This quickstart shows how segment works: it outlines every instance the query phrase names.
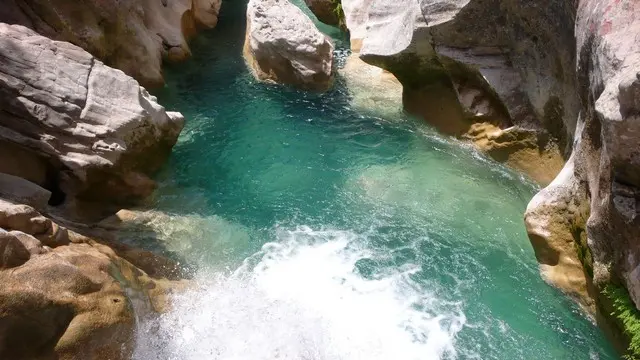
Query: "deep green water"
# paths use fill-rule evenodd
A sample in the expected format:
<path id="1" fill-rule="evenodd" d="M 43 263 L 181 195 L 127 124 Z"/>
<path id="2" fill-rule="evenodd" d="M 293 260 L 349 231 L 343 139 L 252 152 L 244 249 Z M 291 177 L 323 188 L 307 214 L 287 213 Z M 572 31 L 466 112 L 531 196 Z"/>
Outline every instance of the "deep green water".
<path id="1" fill-rule="evenodd" d="M 542 281 L 521 219 L 525 206 L 536 190 L 530 182 L 456 142 L 439 136 L 418 121 L 407 117 L 383 118 L 357 112 L 350 107 L 349 94 L 339 79 L 334 90 L 324 94 L 303 93 L 283 87 L 256 83 L 247 72 L 241 53 L 244 31 L 243 4 L 225 1 L 219 27 L 193 41 L 194 59 L 167 70 L 168 85 L 158 96 L 162 105 L 182 112 L 189 120 L 171 159 L 159 177 L 160 185 L 153 207 L 169 214 L 153 223 L 165 249 L 195 265 L 200 287 L 176 298 L 176 309 L 156 322 L 141 324 L 138 359 L 366 359 L 615 359 L 615 354 L 600 331 L 582 315 L 574 304 Z"/>

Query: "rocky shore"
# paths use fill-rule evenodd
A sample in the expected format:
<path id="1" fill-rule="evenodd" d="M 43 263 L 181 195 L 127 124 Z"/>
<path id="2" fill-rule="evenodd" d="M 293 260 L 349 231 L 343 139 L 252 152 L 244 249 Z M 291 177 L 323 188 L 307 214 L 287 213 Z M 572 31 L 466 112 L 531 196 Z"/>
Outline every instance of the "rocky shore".
<path id="1" fill-rule="evenodd" d="M 90 224 L 124 206 L 135 204 L 148 196 L 155 187 L 150 177 L 165 161 L 184 124 L 184 119 L 180 113 L 168 112 L 135 80 L 121 71 L 107 66 L 86 51 L 70 43 L 51 40 L 23 26 L 0 24 L 0 283 L 0 359 L 129 359 L 133 350 L 136 318 L 166 309 L 165 296 L 175 288 L 183 287 L 181 270 L 176 263 L 160 256 L 121 244 L 115 235 Z"/>
<path id="2" fill-rule="evenodd" d="M 404 110 L 424 119 L 442 132 L 471 142 L 494 159 L 522 171 L 545 187 L 531 201 L 523 218 L 544 278 L 580 303 L 615 338 L 632 358 L 640 358 L 640 125 L 640 3 L 632 1 L 594 0 L 544 2 L 519 0 L 378 0 L 315 0 L 306 2 L 322 21 L 348 29 L 353 55 L 341 73 L 352 88 L 372 86 L 379 95 L 356 98 L 365 107 L 401 101 Z M 185 121 L 180 113 L 166 111 L 144 87 L 163 85 L 162 64 L 190 57 L 188 42 L 200 29 L 215 27 L 221 0 L 86 1 L 78 3 L 64 1 L 10 0 L 0 8 L 0 283 L 0 359 L 130 359 L 136 318 L 165 310 L 167 293 L 186 285 L 184 273 L 173 260 L 124 245 L 102 220 L 122 208 L 138 204 L 154 191 L 153 175 L 167 159 Z M 257 79 L 312 90 L 327 91 L 334 81 L 333 44 L 298 8 L 286 0 L 250 0 L 248 6 L 244 59 Z"/>

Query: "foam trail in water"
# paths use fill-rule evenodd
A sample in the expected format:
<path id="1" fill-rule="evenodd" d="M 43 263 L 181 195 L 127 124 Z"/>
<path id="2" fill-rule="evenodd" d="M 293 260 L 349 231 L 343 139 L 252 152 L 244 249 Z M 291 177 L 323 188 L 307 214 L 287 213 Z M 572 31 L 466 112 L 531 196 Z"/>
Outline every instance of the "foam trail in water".
<path id="1" fill-rule="evenodd" d="M 279 242 L 266 244 L 261 252 L 248 259 L 235 273 L 227 276 L 200 274 L 199 287 L 176 297 L 173 311 L 156 320 L 141 325 L 135 360 L 161 359 L 200 360 L 205 359 L 242 360 L 281 359 L 300 360 L 381 359 L 439 359 L 455 357 L 454 338 L 465 322 L 465 316 L 458 310 L 445 314 L 429 314 L 429 307 L 439 300 L 426 293 L 410 280 L 411 270 L 402 272 L 390 268 L 374 279 L 366 279 L 354 272 L 356 261 L 364 257 L 374 256 L 362 248 L 362 238 L 348 231 L 313 231 L 305 226 L 291 231 L 277 230 Z"/>

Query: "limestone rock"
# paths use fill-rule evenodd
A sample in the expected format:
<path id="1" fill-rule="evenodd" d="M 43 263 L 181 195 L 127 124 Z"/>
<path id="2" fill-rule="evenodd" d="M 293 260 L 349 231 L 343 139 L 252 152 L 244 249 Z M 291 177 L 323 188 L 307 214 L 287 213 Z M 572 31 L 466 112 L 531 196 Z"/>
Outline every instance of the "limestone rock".
<path id="1" fill-rule="evenodd" d="M 551 183 L 564 166 L 564 162 L 557 144 L 549 141 L 541 147 L 540 140 L 540 134 L 533 130 L 513 126 L 503 129 L 491 123 L 474 123 L 462 137 L 471 140 L 476 147 L 494 159 L 511 167 L 522 171 L 539 184 L 546 185 Z"/>
<path id="2" fill-rule="evenodd" d="M 0 109 L 5 115 L 0 118 L 0 148 L 19 149 L 23 161 L 5 170 L 18 176 L 24 175 L 21 169 L 43 167 L 43 175 L 27 177 L 54 194 L 57 203 L 78 199 L 116 204 L 135 202 L 149 195 L 155 184 L 148 176 L 164 162 L 182 129 L 184 118 L 178 113 L 166 112 L 147 91 L 133 79 L 122 72 L 108 67 L 80 48 L 71 44 L 47 39 L 22 26 L 0 24 Z"/>
<path id="3" fill-rule="evenodd" d="M 571 72 L 575 59 L 564 44 L 571 41 L 572 29 L 569 24 L 546 25 L 529 23 L 532 13 L 538 14 L 547 11 L 558 16 L 570 5 L 561 4 L 545 7 L 521 0 L 497 1 L 442 1 L 420 0 L 383 1 L 346 0 L 342 2 L 351 38 L 352 49 L 359 51 L 362 59 L 372 64 L 390 70 L 404 86 L 403 102 L 406 110 L 422 117 L 444 133 L 457 136 L 466 136 L 469 131 L 478 132 L 471 127 L 476 123 L 488 123 L 500 129 L 520 133 L 535 131 L 538 145 L 527 154 L 528 160 L 540 155 L 540 163 L 561 162 L 571 133 L 565 124 L 574 124 L 578 108 L 577 96 L 572 91 L 575 87 L 570 78 L 559 78 L 554 74 Z M 518 148 L 501 147 L 501 154 L 507 154 L 508 164 L 522 170 L 546 185 L 561 167 L 555 166 L 544 175 L 529 172 L 530 167 L 523 166 L 522 153 Z M 555 58 L 536 55 L 558 52 Z M 529 41 L 533 38 L 544 39 L 545 43 Z M 565 94 L 574 94 L 573 98 L 564 99 Z M 554 119 L 555 128 L 546 125 Z"/>
<path id="4" fill-rule="evenodd" d="M 357 53 L 352 53 L 348 58 L 343 68 L 339 69 L 338 72 L 343 78 L 351 96 L 351 106 L 361 112 L 373 112 L 377 115 L 381 114 L 392 118 L 396 118 L 402 114 L 402 86 L 398 80 L 390 73 L 380 68 L 367 64 L 360 59 Z"/>
<path id="5" fill-rule="evenodd" d="M 2 231 L 0 234 L 0 270 L 13 268 L 21 265 L 28 261 L 30 257 L 30 252 L 25 246 L 17 237 L 10 233 Z"/>
<path id="6" fill-rule="evenodd" d="M 62 0 L 43 1 L 39 0 L 8 0 L 3 2 L 0 12 L 0 22 L 23 25 L 28 27 L 47 37 L 57 40 L 70 42 L 83 48 L 108 65 L 122 70 L 146 86 L 159 86 L 163 84 L 162 69 L 162 60 L 179 61 L 191 56 L 187 41 L 200 28 L 210 28 L 216 26 L 221 0 L 96 0 L 73 2 Z"/>
<path id="7" fill-rule="evenodd" d="M 561 172 L 551 184 L 537 194 L 530 202 L 525 213 L 525 220 L 526 228 L 540 266 L 542 276 L 550 283 L 556 286 L 575 299 L 590 313 L 595 314 L 596 310 L 594 301 L 588 291 L 588 282 L 589 271 L 585 270 L 583 262 L 591 263 L 588 253 L 585 230 L 589 210 L 586 191 L 575 176 L 574 167 L 575 155 L 567 163 Z M 581 260 L 576 250 L 580 248 Z"/>
<path id="8" fill-rule="evenodd" d="M 319 31 L 310 19 L 297 7 L 286 0 L 250 0 L 247 9 L 247 27 L 244 48 L 244 56 L 255 77 L 259 80 L 293 85 L 304 89 L 325 91 L 331 86 L 333 79 L 333 45 L 330 39 Z"/>
<path id="9" fill-rule="evenodd" d="M 81 359 L 129 359 L 132 351 L 136 318 L 148 316 L 167 307 L 166 297 L 172 290 L 186 286 L 183 282 L 170 281 L 162 277 L 158 264 L 169 264 L 168 260 L 156 256 L 156 275 L 152 277 L 142 270 L 137 262 L 125 260 L 113 247 L 64 229 L 72 240 L 65 243 L 48 241 L 33 224 L 45 219 L 50 225 L 55 224 L 30 207 L 1 200 L 0 207 L 0 310 L 0 359 L 58 359 L 62 360 Z M 152 255 L 147 255 L 145 266 L 149 266 Z"/>
<path id="10" fill-rule="evenodd" d="M 581 115 L 585 123 L 582 145 L 573 151 L 581 155 L 576 173 L 581 180 L 588 184 L 590 199 L 590 214 L 587 224 L 588 243 L 594 258 L 594 282 L 599 285 L 620 282 L 626 286 L 633 301 L 640 309 L 640 281 L 638 269 L 640 265 L 640 199 L 640 93 L 639 89 L 640 81 L 640 19 L 637 15 L 640 11 L 640 2 L 631 2 L 622 4 L 612 1 L 585 0 L 580 2 L 577 13 L 576 30 L 580 88 L 584 109 Z"/>

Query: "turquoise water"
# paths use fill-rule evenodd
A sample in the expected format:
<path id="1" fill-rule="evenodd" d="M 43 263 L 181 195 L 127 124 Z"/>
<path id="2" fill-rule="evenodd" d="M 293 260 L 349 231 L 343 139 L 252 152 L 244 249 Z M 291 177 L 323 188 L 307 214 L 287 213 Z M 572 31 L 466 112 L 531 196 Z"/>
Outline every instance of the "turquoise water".
<path id="1" fill-rule="evenodd" d="M 334 90 L 324 94 L 305 93 L 278 86 L 256 83 L 249 75 L 241 56 L 244 31 L 243 4 L 225 1 L 219 27 L 197 38 L 192 45 L 194 59 L 167 71 L 168 86 L 158 95 L 163 106 L 181 111 L 189 120 L 169 163 L 157 179 L 161 182 L 152 207 L 164 213 L 152 224 L 167 251 L 195 266 L 197 287 L 176 297 L 174 310 L 155 321 L 141 324 L 137 359 L 535 359 L 613 359 L 617 357 L 599 330 L 587 320 L 573 303 L 541 280 L 521 218 L 527 203 L 537 189 L 529 182 L 459 143 L 439 136 L 417 120 L 406 117 L 385 118 L 352 110 L 348 88 L 338 79 Z"/>

